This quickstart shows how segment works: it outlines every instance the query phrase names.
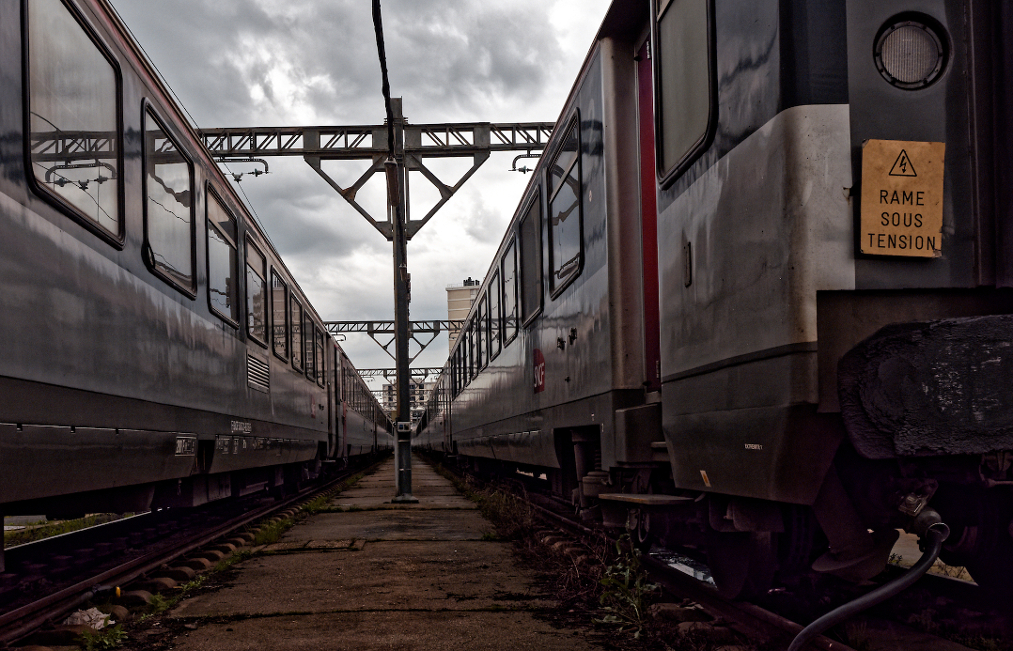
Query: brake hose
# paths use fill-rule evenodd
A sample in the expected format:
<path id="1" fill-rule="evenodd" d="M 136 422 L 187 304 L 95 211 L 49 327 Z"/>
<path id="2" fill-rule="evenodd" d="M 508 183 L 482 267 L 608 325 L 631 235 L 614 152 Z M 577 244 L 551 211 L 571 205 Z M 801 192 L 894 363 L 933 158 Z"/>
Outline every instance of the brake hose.
<path id="1" fill-rule="evenodd" d="M 921 541 L 925 543 L 926 548 L 920 559 L 902 576 L 870 592 L 827 613 L 804 628 L 795 638 L 787 651 L 797 651 L 826 630 L 879 603 L 897 594 L 915 583 L 936 561 L 941 551 L 943 544 L 950 534 L 949 528 L 934 510 L 926 509 L 916 519 L 916 529 L 923 530 Z"/>

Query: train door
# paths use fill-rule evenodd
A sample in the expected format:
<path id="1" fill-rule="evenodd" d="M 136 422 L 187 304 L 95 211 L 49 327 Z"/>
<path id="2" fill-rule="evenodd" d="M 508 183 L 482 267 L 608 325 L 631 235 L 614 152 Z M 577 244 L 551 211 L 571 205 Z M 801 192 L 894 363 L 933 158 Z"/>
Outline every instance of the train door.
<path id="1" fill-rule="evenodd" d="M 649 391 L 659 391 L 661 387 L 660 366 L 660 331 L 656 186 L 653 101 L 653 82 L 649 43 L 647 39 L 637 52 L 638 113 L 639 130 L 642 242 L 645 365 L 645 385 Z"/>

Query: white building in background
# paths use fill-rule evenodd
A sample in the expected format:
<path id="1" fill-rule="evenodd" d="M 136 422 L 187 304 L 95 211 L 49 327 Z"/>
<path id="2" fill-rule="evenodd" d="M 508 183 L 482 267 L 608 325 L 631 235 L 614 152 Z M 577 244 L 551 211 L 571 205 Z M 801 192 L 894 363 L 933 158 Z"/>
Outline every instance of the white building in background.
<path id="1" fill-rule="evenodd" d="M 420 417 L 422 413 L 425 409 L 426 399 L 429 393 L 435 386 L 435 381 L 429 382 L 424 382 L 412 380 L 409 387 L 409 392 L 411 419 L 413 421 Z M 396 384 L 390 383 L 384 383 L 382 389 L 382 407 L 386 410 L 388 414 L 393 414 L 397 406 L 397 389 Z"/>
<path id="2" fill-rule="evenodd" d="M 462 320 L 466 318 L 477 297 L 481 282 L 480 280 L 473 280 L 470 276 L 459 285 L 450 285 L 446 286 L 448 306 L 448 320 Z M 459 334 L 459 328 L 450 328 L 449 333 L 449 347 L 448 352 L 452 350 Z"/>

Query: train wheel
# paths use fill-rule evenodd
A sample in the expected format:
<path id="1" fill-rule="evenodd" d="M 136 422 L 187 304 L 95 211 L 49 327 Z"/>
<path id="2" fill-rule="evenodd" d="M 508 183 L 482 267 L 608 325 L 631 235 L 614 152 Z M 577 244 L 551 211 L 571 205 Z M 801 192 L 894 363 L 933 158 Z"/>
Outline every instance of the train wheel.
<path id="1" fill-rule="evenodd" d="M 708 563 L 718 591 L 725 598 L 737 598 L 746 599 L 764 594 L 770 589 L 777 566 L 777 541 L 776 534 L 771 532 L 743 532 L 725 533 L 712 531 L 708 533 L 707 545 Z"/>
<path id="2" fill-rule="evenodd" d="M 627 525 L 629 530 L 631 541 L 636 548 L 643 552 L 649 551 L 655 540 L 655 536 L 652 534 L 651 525 L 651 515 L 642 509 L 630 509 L 628 514 Z"/>

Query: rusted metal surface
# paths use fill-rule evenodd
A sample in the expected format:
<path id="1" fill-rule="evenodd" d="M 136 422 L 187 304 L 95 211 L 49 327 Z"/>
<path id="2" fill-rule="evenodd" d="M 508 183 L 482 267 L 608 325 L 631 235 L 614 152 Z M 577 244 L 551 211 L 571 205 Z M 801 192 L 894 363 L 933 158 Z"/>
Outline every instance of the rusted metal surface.
<path id="1" fill-rule="evenodd" d="M 839 385 L 841 409 L 852 441 L 861 454 L 870 458 L 891 458 L 895 456 L 920 456 L 977 454 L 1013 448 L 1013 406 L 1008 399 L 1009 388 L 1013 383 L 1013 357 L 1009 337 L 1013 315 L 949 319 L 929 322 L 897 324 L 885 327 L 847 353 L 839 364 Z"/>

